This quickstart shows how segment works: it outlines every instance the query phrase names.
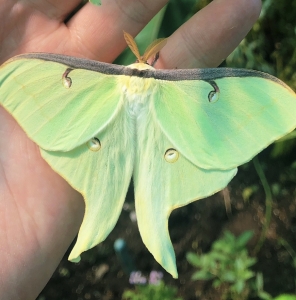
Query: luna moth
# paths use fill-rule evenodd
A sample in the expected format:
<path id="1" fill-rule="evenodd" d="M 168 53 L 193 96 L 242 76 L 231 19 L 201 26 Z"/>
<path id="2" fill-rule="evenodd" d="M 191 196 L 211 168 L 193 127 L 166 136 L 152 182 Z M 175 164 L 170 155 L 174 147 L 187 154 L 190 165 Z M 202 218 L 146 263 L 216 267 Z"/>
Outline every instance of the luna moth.
<path id="1" fill-rule="evenodd" d="M 159 52 L 165 41 L 159 40 L 154 42 L 141 57 L 137 47 L 131 35 L 125 34 L 127 43 L 139 61 L 129 66 L 122 66 L 57 54 L 33 53 L 15 56 L 0 67 L 0 103 L 16 119 L 27 134 L 40 148 L 41 155 L 54 170 L 59 174 L 75 189 L 83 195 L 85 202 L 85 213 L 76 243 L 69 257 L 70 261 L 79 262 L 81 253 L 93 247 L 105 239 L 115 225 L 120 213 L 131 178 L 135 188 L 135 204 L 139 230 L 144 243 L 155 258 L 173 277 L 177 277 L 175 256 L 168 232 L 168 219 L 172 210 L 196 200 L 211 195 L 225 187 L 236 174 L 238 166 L 246 162 L 272 142 L 296 128 L 296 95 L 286 84 L 271 75 L 251 70 L 222 68 L 204 69 L 156 70 L 146 62 Z"/>

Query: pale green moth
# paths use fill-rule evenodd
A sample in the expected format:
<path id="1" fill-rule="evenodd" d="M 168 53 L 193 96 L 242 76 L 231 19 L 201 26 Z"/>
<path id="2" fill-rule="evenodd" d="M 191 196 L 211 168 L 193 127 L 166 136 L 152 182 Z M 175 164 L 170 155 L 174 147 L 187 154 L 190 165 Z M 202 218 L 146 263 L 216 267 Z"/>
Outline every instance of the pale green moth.
<path id="1" fill-rule="evenodd" d="M 168 219 L 172 210 L 198 199 L 206 197 L 224 188 L 236 173 L 238 165 L 245 163 L 269 144 L 296 128 L 296 95 L 291 89 L 278 79 L 270 75 L 252 70 L 222 68 L 181 70 L 156 70 L 145 62 L 158 52 L 165 42 L 161 39 L 152 44 L 141 58 L 132 37 L 125 33 L 128 45 L 138 58 L 138 62 L 126 67 L 62 55 L 43 53 L 24 54 L 11 59 L 0 67 L 0 102 L 14 117 L 33 141 L 39 146 L 43 158 L 75 189 L 83 195 L 86 207 L 84 219 L 79 232 L 77 241 L 69 257 L 71 261 L 79 262 L 81 253 L 93 247 L 105 239 L 114 226 L 120 214 L 131 177 L 134 181 L 136 209 L 139 229 L 144 243 L 155 258 L 173 277 L 177 277 L 175 257 L 168 231 Z"/>

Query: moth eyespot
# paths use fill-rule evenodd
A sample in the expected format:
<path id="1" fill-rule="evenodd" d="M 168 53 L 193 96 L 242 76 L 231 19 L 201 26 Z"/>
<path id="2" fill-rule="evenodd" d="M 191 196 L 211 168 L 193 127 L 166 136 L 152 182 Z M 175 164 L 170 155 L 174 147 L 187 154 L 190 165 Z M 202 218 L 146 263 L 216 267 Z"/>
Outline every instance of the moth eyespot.
<path id="1" fill-rule="evenodd" d="M 69 68 L 68 67 L 62 76 L 63 87 L 64 86 L 66 88 L 70 88 L 72 84 L 72 80 L 69 76 L 68 78 L 68 74 L 74 69 Z"/>
<path id="2" fill-rule="evenodd" d="M 164 155 L 165 160 L 170 163 L 173 163 L 177 161 L 179 157 L 179 153 L 176 149 L 172 148 L 171 148 L 167 150 Z"/>
<path id="3" fill-rule="evenodd" d="M 214 103 L 218 101 L 220 95 L 220 91 L 218 86 L 217 85 L 214 81 L 211 81 L 209 82 L 214 89 L 214 90 L 209 93 L 208 98 L 208 99 L 210 103 Z"/>
<path id="4" fill-rule="evenodd" d="M 100 150 L 101 148 L 101 143 L 99 139 L 95 137 L 93 138 L 87 142 L 87 145 L 90 150 L 96 152 Z"/>
<path id="5" fill-rule="evenodd" d="M 213 91 L 211 91 L 208 96 L 209 102 L 214 103 L 218 101 L 219 97 L 219 93 L 217 93 Z"/>

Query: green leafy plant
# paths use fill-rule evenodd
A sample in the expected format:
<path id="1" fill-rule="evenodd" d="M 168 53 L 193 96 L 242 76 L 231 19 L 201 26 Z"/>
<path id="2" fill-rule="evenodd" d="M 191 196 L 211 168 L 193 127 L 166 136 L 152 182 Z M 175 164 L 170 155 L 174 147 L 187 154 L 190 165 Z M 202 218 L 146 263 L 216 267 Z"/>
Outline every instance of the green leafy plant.
<path id="1" fill-rule="evenodd" d="M 206 254 L 200 255 L 193 253 L 187 253 L 187 260 L 199 270 L 195 272 L 192 277 L 193 280 L 213 280 L 212 286 L 216 288 L 223 287 L 224 293 L 223 291 L 222 299 L 241 299 L 239 300 L 247 299 L 252 289 L 249 280 L 257 275 L 249 268 L 256 263 L 256 258 L 249 257 L 246 245 L 251 238 L 253 234 L 251 231 L 247 231 L 236 237 L 230 232 L 226 231 L 221 239 L 215 241 L 210 252 Z"/>
<path id="2" fill-rule="evenodd" d="M 144 285 L 136 285 L 135 290 L 127 290 L 123 293 L 122 298 L 124 300 L 182 300 L 182 298 L 178 297 L 176 297 L 177 292 L 176 288 L 170 286 L 166 286 L 163 281 L 161 281 L 156 285 L 152 284 Z"/>

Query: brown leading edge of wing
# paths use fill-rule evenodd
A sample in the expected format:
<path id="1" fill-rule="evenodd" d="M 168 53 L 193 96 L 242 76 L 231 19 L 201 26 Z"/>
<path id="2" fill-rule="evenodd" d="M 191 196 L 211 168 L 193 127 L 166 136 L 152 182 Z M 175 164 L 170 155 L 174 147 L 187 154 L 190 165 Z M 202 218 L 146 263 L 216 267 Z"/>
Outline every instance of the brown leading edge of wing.
<path id="1" fill-rule="evenodd" d="M 94 71 L 105 74 L 112 75 L 118 75 L 135 76 L 143 78 L 154 78 L 160 80 L 174 81 L 189 80 L 202 80 L 206 81 L 229 77 L 257 77 L 267 79 L 275 82 L 291 90 L 286 84 L 277 78 L 269 74 L 258 71 L 238 68 L 216 68 L 194 69 L 175 69 L 165 70 L 161 69 L 149 70 L 140 70 L 124 66 L 112 64 L 81 58 L 58 54 L 46 53 L 29 53 L 16 56 L 7 61 L 5 64 L 18 59 L 38 59 L 47 61 L 51 61 L 63 64 L 75 69 L 82 69 Z"/>

